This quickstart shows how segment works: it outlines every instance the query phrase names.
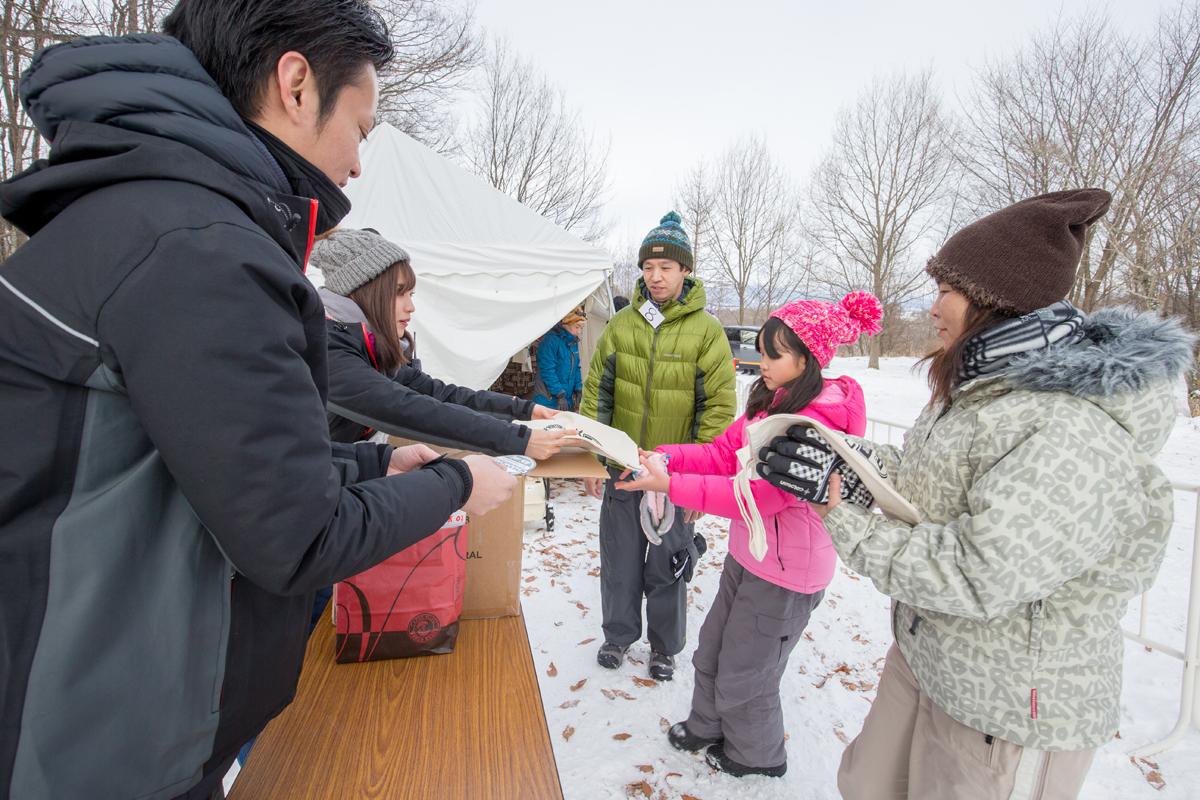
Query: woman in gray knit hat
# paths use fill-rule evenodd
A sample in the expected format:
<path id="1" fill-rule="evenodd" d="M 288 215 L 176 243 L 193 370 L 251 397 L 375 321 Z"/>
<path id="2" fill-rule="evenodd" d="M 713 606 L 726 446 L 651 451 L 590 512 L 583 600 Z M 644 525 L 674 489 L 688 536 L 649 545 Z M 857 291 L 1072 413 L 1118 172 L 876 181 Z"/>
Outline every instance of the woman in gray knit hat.
<path id="1" fill-rule="evenodd" d="M 375 428 L 424 441 L 498 455 L 526 455 L 541 460 L 558 453 L 563 444 L 564 432 L 535 431 L 510 421 L 549 418 L 555 413 L 528 401 L 506 395 L 447 384 L 424 373 L 414 361 L 414 340 L 407 328 L 414 312 L 413 295 L 417 280 L 406 251 L 372 230 L 338 229 L 314 245 L 309 264 L 322 272 L 326 284 L 319 290 L 328 318 L 330 433 L 335 442 L 367 439 Z"/>
<path id="2" fill-rule="evenodd" d="M 1194 338 L 1173 321 L 1124 309 L 1103 309 L 1086 316 L 1066 301 L 1091 226 L 1105 214 L 1111 198 L 1101 189 L 1081 189 L 1032 197 L 980 219 L 952 236 L 927 266 L 939 289 L 931 314 L 942 347 L 928 359 L 932 399 L 900 447 L 858 440 L 863 450 L 878 456 L 897 489 L 920 511 L 919 525 L 890 519 L 841 496 L 839 479 L 831 480 L 828 506 L 818 507 L 842 561 L 891 598 L 894 638 L 865 727 L 843 754 L 837 785 L 847 800 L 1077 798 L 1097 748 L 1112 740 L 1119 723 L 1123 639 L 1119 625 L 1130 599 L 1149 589 L 1163 560 L 1173 515 L 1172 488 L 1154 460 L 1175 422 L 1170 386 L 1190 363 Z M 822 442 L 815 445 L 795 428 L 766 450 L 759 474 L 807 500 L 804 468 L 830 458 Z"/>

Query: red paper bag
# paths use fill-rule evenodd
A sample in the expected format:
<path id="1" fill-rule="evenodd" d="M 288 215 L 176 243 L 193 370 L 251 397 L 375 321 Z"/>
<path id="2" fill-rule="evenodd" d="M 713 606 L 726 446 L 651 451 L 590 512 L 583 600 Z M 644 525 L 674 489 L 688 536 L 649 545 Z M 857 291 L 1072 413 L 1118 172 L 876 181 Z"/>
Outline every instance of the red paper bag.
<path id="1" fill-rule="evenodd" d="M 455 513 L 439 531 L 366 571 L 334 585 L 335 661 L 343 663 L 447 653 L 454 649 L 463 605 L 467 547 L 467 520 L 464 511 Z"/>

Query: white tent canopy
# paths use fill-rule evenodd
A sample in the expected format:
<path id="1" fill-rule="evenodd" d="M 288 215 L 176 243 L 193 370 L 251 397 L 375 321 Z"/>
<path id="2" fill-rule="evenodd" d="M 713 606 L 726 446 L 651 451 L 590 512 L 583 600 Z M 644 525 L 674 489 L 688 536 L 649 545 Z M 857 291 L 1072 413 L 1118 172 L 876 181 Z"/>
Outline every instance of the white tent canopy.
<path id="1" fill-rule="evenodd" d="M 424 369 L 446 382 L 486 389 L 498 376 L 512 355 L 551 328 L 558 320 L 604 285 L 612 263 L 604 251 L 586 243 L 386 123 L 379 124 L 361 148 L 363 176 L 351 182 L 346 191 L 354 206 L 342 226 L 355 228 L 370 227 L 407 250 L 418 278 L 413 328 Z M 588 324 L 596 334 L 603 323 Z"/>

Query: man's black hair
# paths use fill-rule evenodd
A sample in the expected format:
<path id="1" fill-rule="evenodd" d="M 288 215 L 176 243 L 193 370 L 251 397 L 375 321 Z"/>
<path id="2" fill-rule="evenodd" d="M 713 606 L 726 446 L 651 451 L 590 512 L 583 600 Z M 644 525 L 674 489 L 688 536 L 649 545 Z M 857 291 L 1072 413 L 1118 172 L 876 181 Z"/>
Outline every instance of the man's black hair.
<path id="1" fill-rule="evenodd" d="M 180 0 L 162 24 L 165 33 L 178 39 L 193 52 L 241 117 L 251 120 L 260 113 L 268 83 L 282 54 L 296 50 L 309 60 L 317 84 L 321 122 L 331 113 L 341 90 L 355 81 L 369 62 L 379 71 L 393 60 L 395 52 L 385 20 L 364 0 Z"/>

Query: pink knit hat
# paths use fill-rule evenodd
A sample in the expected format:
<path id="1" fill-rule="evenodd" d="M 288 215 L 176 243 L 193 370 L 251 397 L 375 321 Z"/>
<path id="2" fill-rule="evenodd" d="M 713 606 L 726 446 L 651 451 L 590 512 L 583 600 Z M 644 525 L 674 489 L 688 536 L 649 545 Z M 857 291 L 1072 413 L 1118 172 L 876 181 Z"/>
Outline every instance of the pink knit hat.
<path id="1" fill-rule="evenodd" d="M 870 292 L 852 292 L 835 304 L 814 300 L 799 300 L 789 303 L 772 313 L 771 317 L 780 319 L 804 342 L 823 368 L 827 366 L 832 359 L 838 346 L 855 342 L 861 334 L 873 335 L 881 330 L 882 307 L 878 299 Z"/>

